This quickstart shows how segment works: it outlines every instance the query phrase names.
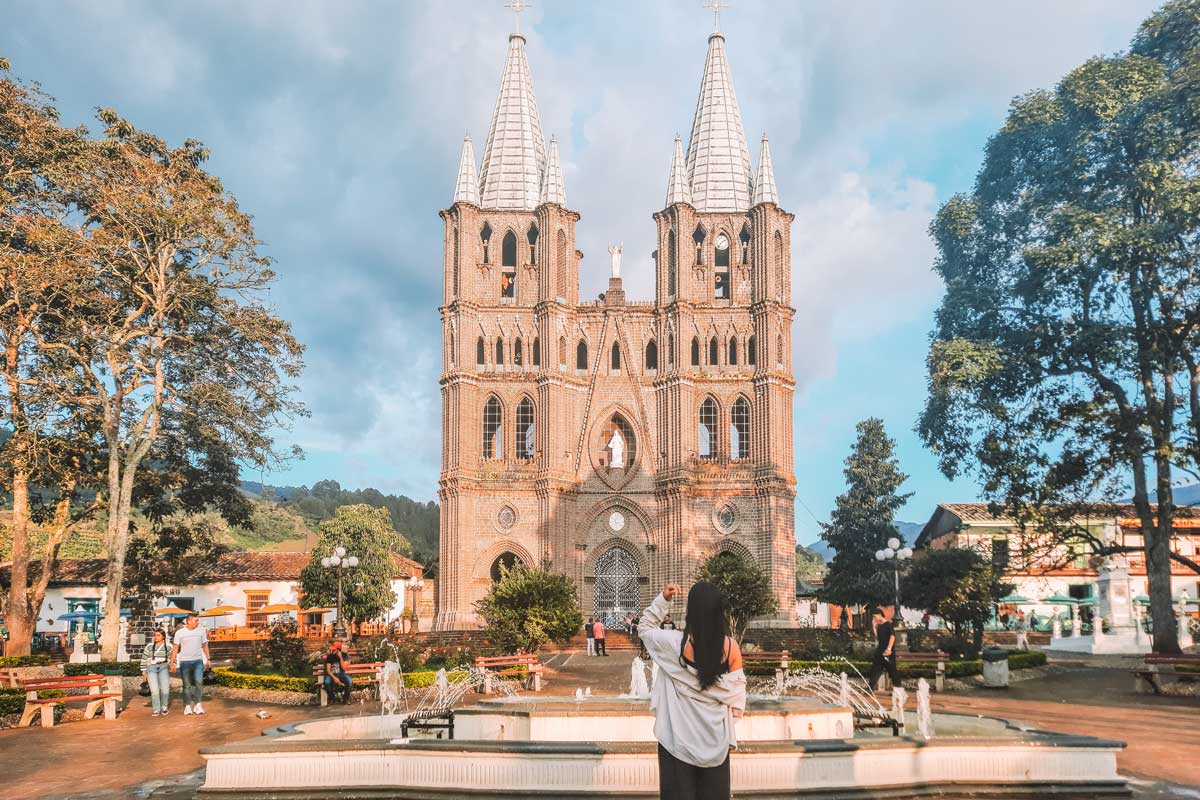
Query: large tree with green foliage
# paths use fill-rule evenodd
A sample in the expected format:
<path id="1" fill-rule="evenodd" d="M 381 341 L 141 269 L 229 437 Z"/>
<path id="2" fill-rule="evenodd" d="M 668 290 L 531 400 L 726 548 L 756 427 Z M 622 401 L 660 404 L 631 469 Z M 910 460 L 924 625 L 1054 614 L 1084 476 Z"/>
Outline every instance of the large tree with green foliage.
<path id="1" fill-rule="evenodd" d="M 972 627 L 974 638 L 973 648 L 977 653 L 982 645 L 985 622 L 991 617 L 996 600 L 1012 589 L 1011 585 L 1002 583 L 991 560 L 972 549 L 952 548 L 948 549 L 922 549 L 914 559 L 902 584 L 902 599 L 905 606 L 924 610 L 945 620 L 961 638 L 967 625 Z"/>
<path id="2" fill-rule="evenodd" d="M 487 595 L 476 604 L 476 610 L 485 622 L 491 642 L 505 652 L 525 651 L 532 654 L 549 641 L 564 642 L 579 632 L 583 622 L 574 585 L 568 577 L 518 564 L 511 569 L 501 564 L 500 580 L 493 583 Z"/>
<path id="3" fill-rule="evenodd" d="M 895 599 L 891 572 L 885 572 L 874 556 L 877 551 L 886 547 L 890 538 L 902 538 L 894 522 L 896 513 L 910 495 L 897 492 L 908 476 L 901 472 L 895 454 L 895 442 L 887 436 L 881 419 L 869 418 L 857 424 L 857 439 L 845 463 L 846 492 L 838 497 L 829 523 L 824 525 L 821 536 L 835 552 L 820 593 L 821 600 L 845 606 L 860 604 L 891 605 Z"/>
<path id="4" fill-rule="evenodd" d="M 343 573 L 343 612 L 349 620 L 373 620 L 384 616 L 394 607 L 397 599 L 390 583 L 397 574 L 393 555 L 410 556 L 411 546 L 393 527 L 387 510 L 361 504 L 339 508 L 333 517 L 320 524 L 318 541 L 309 564 L 301 572 L 300 581 L 306 604 L 332 606 L 337 602 L 337 570 L 323 567 L 320 559 L 332 555 L 335 547 L 344 547 L 349 555 L 359 558 L 359 565 Z"/>
<path id="5" fill-rule="evenodd" d="M 723 593 L 729 622 L 730 634 L 736 639 L 740 639 L 750 621 L 756 617 L 772 614 L 777 610 L 777 602 L 772 591 L 767 574 L 758 564 L 736 553 L 726 551 L 718 553 L 707 560 L 696 573 L 696 580 L 712 582 Z"/>
<path id="6" fill-rule="evenodd" d="M 1173 486 L 1180 474 L 1196 476 L 1200 454 L 1200 164 L 1200 0 L 1172 0 L 1142 24 L 1128 53 L 1090 59 L 1050 90 L 1036 91 L 1015 99 L 1003 128 L 991 138 L 973 192 L 949 199 L 930 227 L 939 252 L 935 267 L 947 285 L 929 350 L 929 398 L 918 428 L 948 476 L 970 471 L 981 477 L 985 493 L 1042 536 L 1090 539 L 1073 521 L 1101 501 L 1116 501 L 1131 493 L 1143 536 L 1156 652 L 1178 651 L 1170 586 L 1171 560 L 1200 572 L 1195 560 L 1172 552 Z M 1100 554 L 1143 548 L 1091 539 Z"/>

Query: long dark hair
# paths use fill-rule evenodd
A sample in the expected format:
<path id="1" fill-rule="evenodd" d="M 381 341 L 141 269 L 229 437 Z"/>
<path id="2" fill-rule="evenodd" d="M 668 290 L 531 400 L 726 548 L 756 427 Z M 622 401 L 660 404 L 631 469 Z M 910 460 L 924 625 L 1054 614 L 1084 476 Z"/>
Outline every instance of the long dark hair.
<path id="1" fill-rule="evenodd" d="M 693 655 L 692 662 L 699 675 L 700 689 L 706 689 L 715 684 L 719 677 L 726 672 L 728 666 L 725 660 L 725 642 L 728 632 L 724 596 L 714 584 L 701 580 L 693 585 L 689 593 L 687 603 L 687 615 L 681 649 L 691 640 Z"/>

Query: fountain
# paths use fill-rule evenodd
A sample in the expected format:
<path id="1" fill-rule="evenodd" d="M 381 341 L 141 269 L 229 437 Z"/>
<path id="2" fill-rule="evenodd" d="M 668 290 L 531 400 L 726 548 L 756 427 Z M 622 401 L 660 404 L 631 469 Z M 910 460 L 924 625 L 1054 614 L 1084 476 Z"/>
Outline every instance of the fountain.
<path id="1" fill-rule="evenodd" d="M 631 679 L 629 692 L 621 697 L 645 699 L 650 697 L 650 688 L 646 676 L 646 669 L 643 660 L 639 657 L 635 656 L 632 661 L 631 668 Z"/>

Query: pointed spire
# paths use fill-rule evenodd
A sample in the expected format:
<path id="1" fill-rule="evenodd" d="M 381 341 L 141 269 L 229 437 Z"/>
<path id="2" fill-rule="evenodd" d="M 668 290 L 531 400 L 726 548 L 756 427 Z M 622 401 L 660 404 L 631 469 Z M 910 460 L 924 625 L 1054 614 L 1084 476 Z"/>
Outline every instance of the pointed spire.
<path id="1" fill-rule="evenodd" d="M 729 71 L 722 33 L 713 33 L 709 38 L 709 47 L 687 153 L 687 169 L 693 204 L 699 212 L 749 211 L 751 196 L 751 167 L 740 112 Z"/>
<path id="2" fill-rule="evenodd" d="M 479 206 L 480 198 L 478 180 L 475 170 L 475 158 L 472 141 L 468 132 L 464 139 L 453 203 L 464 202 Z"/>
<path id="3" fill-rule="evenodd" d="M 692 199 L 687 179 L 687 173 L 683 155 L 681 139 L 680 135 L 676 134 L 674 142 L 674 149 L 668 187 L 666 199 L 666 206 L 670 206 L 676 203 L 683 203 L 692 204 Z"/>
<path id="4" fill-rule="evenodd" d="M 539 203 L 543 176 L 546 165 L 546 150 L 530 73 L 524 51 L 525 39 L 519 32 L 509 36 L 509 50 L 483 156 L 481 175 L 481 206 L 486 209 L 533 210 Z"/>
<path id="5" fill-rule="evenodd" d="M 779 205 L 779 201 L 767 136 L 765 131 L 762 138 L 757 173 L 754 184 L 752 207 L 767 202 Z"/>
<path id="6" fill-rule="evenodd" d="M 565 189 L 558 152 L 556 137 L 552 136 L 550 144 L 549 157 L 541 190 L 540 203 L 554 203 L 566 207 Z"/>

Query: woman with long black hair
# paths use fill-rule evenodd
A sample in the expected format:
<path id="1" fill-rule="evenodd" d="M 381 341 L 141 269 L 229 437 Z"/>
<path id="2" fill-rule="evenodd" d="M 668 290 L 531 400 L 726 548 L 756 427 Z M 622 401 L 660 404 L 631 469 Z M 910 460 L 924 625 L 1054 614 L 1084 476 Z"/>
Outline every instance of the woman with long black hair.
<path id="1" fill-rule="evenodd" d="M 684 631 L 665 630 L 660 627 L 679 588 L 670 582 L 640 616 L 639 634 L 649 654 L 660 669 L 651 696 L 651 709 L 654 713 L 662 800 L 728 800 L 730 794 L 729 752 L 737 746 L 735 723 L 746 707 L 746 684 L 741 653 L 736 641 L 729 637 L 724 599 L 715 585 L 698 581 L 689 592 Z"/>

